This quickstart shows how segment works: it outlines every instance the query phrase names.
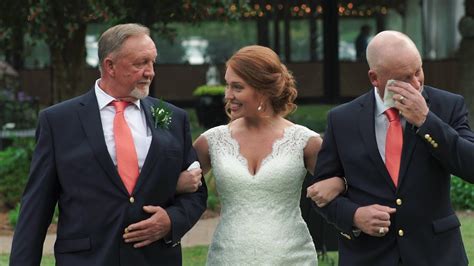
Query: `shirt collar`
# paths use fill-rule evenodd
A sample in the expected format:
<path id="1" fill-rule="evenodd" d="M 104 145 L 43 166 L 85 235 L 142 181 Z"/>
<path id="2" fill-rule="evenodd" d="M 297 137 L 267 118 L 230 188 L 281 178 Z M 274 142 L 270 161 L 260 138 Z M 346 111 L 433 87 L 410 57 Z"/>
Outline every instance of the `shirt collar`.
<path id="1" fill-rule="evenodd" d="M 101 110 L 107 106 L 113 101 L 116 100 L 116 99 L 108 94 L 100 88 L 99 83 L 100 79 L 97 79 L 95 83 L 95 92 L 99 107 L 99 110 Z M 140 110 L 140 100 L 136 100 L 131 102 L 132 103 Z"/>
<path id="2" fill-rule="evenodd" d="M 375 115 L 378 116 L 383 115 L 386 110 L 389 109 L 387 106 L 385 106 L 383 101 L 378 92 L 378 88 L 377 87 L 373 87 L 375 88 L 374 91 L 376 105 L 375 110 Z"/>

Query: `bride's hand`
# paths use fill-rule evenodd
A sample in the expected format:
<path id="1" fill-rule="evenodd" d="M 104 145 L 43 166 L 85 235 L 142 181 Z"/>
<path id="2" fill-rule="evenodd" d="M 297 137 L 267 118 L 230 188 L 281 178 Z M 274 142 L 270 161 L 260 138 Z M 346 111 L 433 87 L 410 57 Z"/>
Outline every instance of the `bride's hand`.
<path id="1" fill-rule="evenodd" d="M 344 179 L 340 177 L 331 177 L 333 178 L 326 179 L 318 182 L 312 185 L 307 188 L 307 198 L 311 198 L 315 202 L 318 207 L 324 207 L 337 196 L 345 191 L 346 187 Z"/>
<path id="2" fill-rule="evenodd" d="M 192 193 L 197 191 L 202 184 L 202 172 L 201 168 L 194 168 L 196 169 L 182 171 L 180 175 L 177 183 L 176 190 L 177 194 Z"/>

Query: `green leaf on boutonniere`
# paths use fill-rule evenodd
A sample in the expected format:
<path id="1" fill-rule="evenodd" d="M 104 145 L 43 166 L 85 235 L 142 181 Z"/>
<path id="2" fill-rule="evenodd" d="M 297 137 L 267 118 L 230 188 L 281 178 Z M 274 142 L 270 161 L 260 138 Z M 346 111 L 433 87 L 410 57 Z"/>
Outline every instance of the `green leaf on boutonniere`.
<path id="1" fill-rule="evenodd" d="M 151 106 L 151 113 L 154 119 L 154 127 L 157 128 L 159 127 L 165 129 L 169 129 L 169 126 L 172 120 L 172 111 L 166 106 L 165 106 L 164 102 L 160 99 L 157 107 L 155 106 Z"/>

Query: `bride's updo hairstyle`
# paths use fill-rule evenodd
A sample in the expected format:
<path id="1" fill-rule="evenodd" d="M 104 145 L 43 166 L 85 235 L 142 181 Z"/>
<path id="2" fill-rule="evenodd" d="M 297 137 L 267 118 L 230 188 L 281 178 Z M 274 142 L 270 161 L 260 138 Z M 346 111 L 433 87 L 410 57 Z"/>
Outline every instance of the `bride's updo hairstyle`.
<path id="1" fill-rule="evenodd" d="M 284 116 L 290 113 L 296 109 L 294 101 L 297 96 L 297 92 L 293 76 L 281 62 L 277 54 L 272 50 L 266 47 L 255 45 L 244 47 L 237 51 L 226 63 L 226 67 L 231 69 L 250 86 L 263 95 L 268 97 L 270 103 L 275 113 Z"/>

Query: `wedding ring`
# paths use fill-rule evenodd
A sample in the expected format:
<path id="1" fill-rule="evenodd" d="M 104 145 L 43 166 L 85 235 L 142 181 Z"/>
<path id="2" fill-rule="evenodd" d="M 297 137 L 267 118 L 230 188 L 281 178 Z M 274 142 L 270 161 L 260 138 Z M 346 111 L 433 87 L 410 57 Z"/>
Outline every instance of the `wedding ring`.
<path id="1" fill-rule="evenodd" d="M 383 227 L 380 227 L 379 230 L 379 234 L 384 235 L 385 233 L 385 231 Z"/>
<path id="2" fill-rule="evenodd" d="M 400 96 L 399 102 L 400 100 L 400 102 L 404 100 L 406 98 L 404 96 Z"/>

